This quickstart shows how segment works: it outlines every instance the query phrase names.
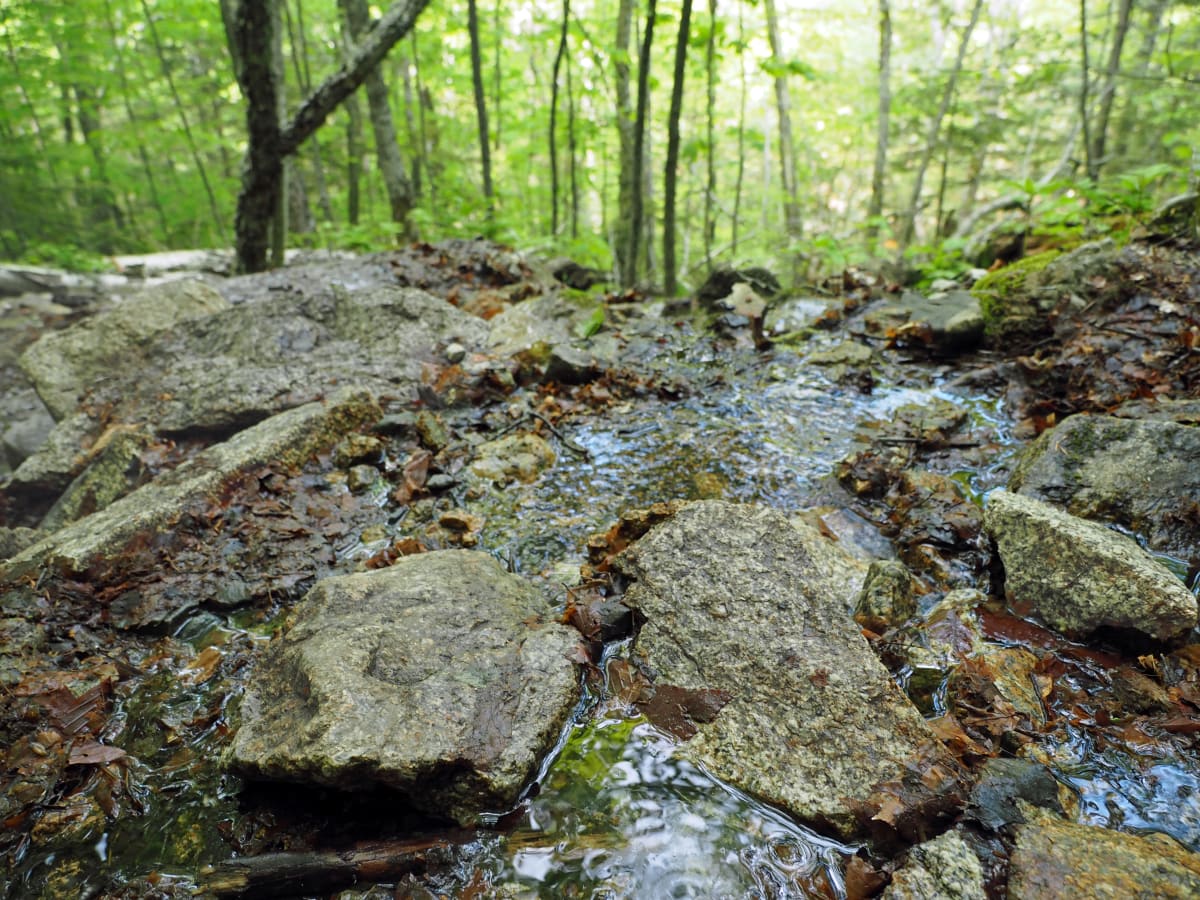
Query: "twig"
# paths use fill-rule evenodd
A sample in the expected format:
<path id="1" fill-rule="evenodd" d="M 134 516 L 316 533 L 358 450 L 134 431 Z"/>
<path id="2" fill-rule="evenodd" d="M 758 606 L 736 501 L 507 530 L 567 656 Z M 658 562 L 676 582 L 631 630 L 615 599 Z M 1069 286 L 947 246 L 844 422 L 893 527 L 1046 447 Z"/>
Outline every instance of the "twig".
<path id="1" fill-rule="evenodd" d="M 544 424 L 561 442 L 566 449 L 586 460 L 590 460 L 590 454 L 588 450 L 580 446 L 561 432 L 542 414 L 531 410 L 528 414 L 536 418 Z"/>

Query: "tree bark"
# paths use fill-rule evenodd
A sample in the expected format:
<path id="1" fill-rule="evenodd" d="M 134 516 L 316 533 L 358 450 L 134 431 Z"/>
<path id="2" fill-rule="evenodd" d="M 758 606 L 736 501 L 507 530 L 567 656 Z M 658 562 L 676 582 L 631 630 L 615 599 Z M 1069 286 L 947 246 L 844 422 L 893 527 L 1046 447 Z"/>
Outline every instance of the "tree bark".
<path id="1" fill-rule="evenodd" d="M 639 59 L 637 102 L 633 129 L 634 145 L 633 177 L 634 191 L 630 243 L 628 257 L 636 268 L 640 253 L 645 214 L 647 186 L 643 182 L 647 168 L 645 164 L 646 132 L 649 98 L 649 75 L 656 7 L 656 0 L 648 0 L 645 29 Z"/>
<path id="2" fill-rule="evenodd" d="M 680 127 L 692 4 L 692 0 L 683 0 L 675 52 L 673 85 L 668 120 L 668 144 L 664 173 L 663 256 L 664 288 L 667 297 L 673 297 L 677 289 L 676 238 L 676 194 L 680 136 Z"/>
<path id="3" fill-rule="evenodd" d="M 1144 79 L 1149 70 L 1157 40 L 1162 27 L 1164 12 L 1168 4 L 1168 0 L 1152 0 L 1147 12 L 1147 22 L 1133 68 L 1134 79 Z M 1114 148 L 1114 157 L 1123 158 L 1128 154 L 1129 140 L 1135 129 L 1135 118 L 1137 111 L 1137 104 L 1134 94 L 1126 91 L 1124 103 L 1116 131 L 1116 144 Z"/>
<path id="4" fill-rule="evenodd" d="M 311 76 L 308 64 L 308 49 L 304 24 L 302 0 L 296 0 L 295 30 L 292 30 L 292 17 L 288 15 L 288 22 L 294 67 L 296 71 L 297 82 L 300 87 L 302 94 L 306 95 L 311 89 Z M 314 134 L 311 143 L 313 174 L 317 186 L 318 202 L 324 222 L 333 223 L 333 213 L 331 200 L 325 175 L 319 138 Z M 223 5 L 232 0 L 222 0 Z"/>
<path id="5" fill-rule="evenodd" d="M 1085 157 L 1085 171 L 1090 178 L 1095 170 L 1092 139 L 1090 130 L 1089 97 L 1090 64 L 1089 60 L 1087 0 L 1080 0 L 1081 79 L 1080 89 L 1078 94 L 1079 114 L 1083 132 L 1083 142 Z"/>
<path id="6" fill-rule="evenodd" d="M 470 36 L 470 50 L 481 162 L 483 189 L 486 205 L 486 217 L 490 225 L 494 218 L 494 201 L 488 132 L 488 121 L 483 79 L 480 39 L 476 0 L 468 0 L 468 24 Z"/>
<path id="7" fill-rule="evenodd" d="M 378 65 L 366 75 L 365 85 L 378 165 L 387 191 L 392 220 L 399 226 L 400 235 L 407 240 L 415 239 L 416 235 L 409 217 L 414 204 L 413 190 L 397 140 L 390 104 L 388 86 Z M 366 0 L 339 0 L 352 38 L 356 43 L 361 41 L 370 24 L 370 14 Z"/>
<path id="8" fill-rule="evenodd" d="M 429 0 L 402 0 L 389 8 L 342 67 L 311 92 L 284 128 L 266 123 L 267 118 L 274 118 L 276 86 L 261 83 L 270 75 L 270 34 L 255 33 L 256 28 L 269 29 L 268 0 L 241 0 L 235 20 L 235 43 L 245 64 L 238 80 L 247 101 L 248 149 L 242 188 L 238 198 L 237 239 L 238 269 L 245 272 L 262 271 L 266 266 L 267 236 L 266 223 L 279 196 L 283 157 L 292 154 L 322 124 L 330 113 L 364 81 L 366 74 L 382 60 L 390 48 L 407 33 Z M 250 73 L 248 49 L 263 58 Z"/>
<path id="9" fill-rule="evenodd" d="M 890 68 L 892 41 L 892 25 L 889 0 L 878 0 L 880 40 L 878 82 L 877 138 L 873 172 L 871 198 L 868 206 L 866 236 L 869 251 L 873 250 L 878 237 L 885 192 L 887 159 L 888 155 L 891 96 L 890 79 Z"/>
<path id="10" fill-rule="evenodd" d="M 1094 130 L 1095 147 L 1090 157 L 1095 170 L 1088 174 L 1096 180 L 1106 162 L 1106 149 L 1108 128 L 1115 97 L 1121 57 L 1125 41 L 1129 28 L 1132 0 L 1120 0 L 1118 8 L 1118 17 L 1113 36 L 1100 99 L 1100 105 Z"/>
<path id="11" fill-rule="evenodd" d="M 905 217 L 901 240 L 901 250 L 910 244 L 915 234 L 915 226 L 925 174 L 936 148 L 943 121 L 950 107 L 972 34 L 979 19 L 984 0 L 975 0 L 970 20 L 963 33 L 954 66 L 949 75 L 938 110 L 930 125 L 915 177 L 915 182 Z"/>
<path id="12" fill-rule="evenodd" d="M 559 187 L 557 145 L 557 112 L 560 70 L 566 52 L 570 15 L 570 0 L 563 0 L 562 13 L 562 21 L 558 46 L 552 69 L 551 88 L 551 97 L 548 138 L 551 174 L 551 236 L 557 236 L 559 224 Z"/>
<path id="13" fill-rule="evenodd" d="M 570 235 L 573 240 L 578 237 L 579 214 L 581 197 L 578 175 L 577 131 L 576 108 L 573 74 L 570 56 L 566 61 L 568 117 L 568 153 L 571 202 Z"/>
<path id="14" fill-rule="evenodd" d="M 630 50 L 633 16 L 633 0 L 619 0 L 614 56 L 615 66 L 616 119 L 619 143 L 618 206 L 613 238 L 613 251 L 617 282 L 624 288 L 631 288 L 636 282 L 636 256 L 631 255 L 635 199 L 638 189 L 636 177 L 633 110 L 630 87 Z"/>
<path id="15" fill-rule="evenodd" d="M 796 158 L 791 125 L 790 102 L 786 72 L 780 71 L 774 78 L 780 145 L 781 174 L 784 191 L 785 224 L 789 242 L 797 241 L 801 237 L 802 229 L 796 170 Z M 785 66 L 775 0 L 764 0 L 769 42 L 773 60 L 780 67 Z"/>
<path id="16" fill-rule="evenodd" d="M 277 268 L 284 264 L 288 230 L 291 183 L 294 179 L 294 160 L 290 157 L 284 157 L 280 185 L 275 212 L 271 225 L 271 265 Z M 271 58 L 272 78 L 276 86 L 276 114 L 281 126 L 286 121 L 286 99 L 281 6 L 287 0 L 276 0 L 271 5 L 271 15 L 273 20 Z"/>
<path id="17" fill-rule="evenodd" d="M 709 28 L 706 45 L 705 62 L 706 84 L 706 183 L 704 201 L 703 244 L 706 269 L 712 271 L 712 247 L 715 236 L 715 218 L 714 211 L 717 185 L 715 161 L 715 51 L 717 24 L 717 0 L 708 0 Z"/>
<path id="18" fill-rule="evenodd" d="M 737 131 L 737 144 L 738 148 L 733 211 L 731 225 L 731 253 L 736 257 L 737 255 L 746 158 L 746 111 L 748 88 L 745 56 L 746 52 L 746 41 L 744 17 L 744 0 L 738 3 L 739 67 L 739 107 Z"/>

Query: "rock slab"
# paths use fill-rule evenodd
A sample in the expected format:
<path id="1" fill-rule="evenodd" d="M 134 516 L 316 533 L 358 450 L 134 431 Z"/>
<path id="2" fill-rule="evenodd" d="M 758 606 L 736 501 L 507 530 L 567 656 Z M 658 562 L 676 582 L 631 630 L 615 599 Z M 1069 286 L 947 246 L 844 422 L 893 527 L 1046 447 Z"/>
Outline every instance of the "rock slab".
<path id="1" fill-rule="evenodd" d="M 875 656 L 850 618 L 845 598 L 860 586 L 837 584 L 817 563 L 805 537 L 776 512 L 757 506 L 708 501 L 684 505 L 673 517 L 656 526 L 613 562 L 630 581 L 624 600 L 645 620 L 635 642 L 635 660 L 655 685 L 700 692 L 724 692 L 730 698 L 711 722 L 696 723 L 696 734 L 681 750 L 720 778 L 784 808 L 803 821 L 848 837 L 861 837 L 873 827 L 860 812 L 883 783 L 896 785 L 910 772 L 934 773 L 953 769 L 948 754 Z"/>
<path id="2" fill-rule="evenodd" d="M 1068 637 L 1084 637 L 1101 628 L 1136 631 L 1159 641 L 1171 642 L 1185 636 L 1197 623 L 1197 600 L 1180 581 L 1132 540 L 1099 524 L 1069 514 L 1036 499 L 998 489 L 989 495 L 983 526 L 997 544 L 1005 570 L 1005 593 L 1017 612 L 1033 614 Z"/>
<path id="3" fill-rule="evenodd" d="M 1200 428 L 1169 421 L 1144 421 L 1104 416 L 1074 415 L 1042 434 L 1022 455 L 1011 477 L 1008 489 L 1061 506 L 1074 515 L 1117 523 L 1145 537 L 1149 546 L 1185 560 L 1200 555 L 1200 531 L 1196 518 L 1200 505 Z"/>
<path id="4" fill-rule="evenodd" d="M 548 609 L 538 589 L 506 571 L 487 553 L 450 550 L 403 558 L 387 569 L 321 580 L 297 607 L 293 625 L 272 647 L 246 693 L 230 758 L 232 768 L 251 777 L 318 784 L 346 790 L 367 790 L 383 785 L 401 792 L 422 811 L 470 825 L 481 812 L 508 810 L 555 740 L 579 697 L 579 682 L 570 656 L 579 636 L 564 625 L 537 621 Z"/>

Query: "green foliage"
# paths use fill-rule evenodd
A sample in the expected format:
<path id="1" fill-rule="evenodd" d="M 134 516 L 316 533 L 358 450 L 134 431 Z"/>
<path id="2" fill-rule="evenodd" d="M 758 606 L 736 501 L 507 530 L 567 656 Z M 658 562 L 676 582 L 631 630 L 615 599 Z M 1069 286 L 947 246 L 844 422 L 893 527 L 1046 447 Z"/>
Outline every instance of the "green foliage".
<path id="1" fill-rule="evenodd" d="M 81 273 L 96 273 L 113 271 L 115 266 L 111 259 L 71 245 L 38 242 L 28 247 L 17 261 L 22 263 Z"/>

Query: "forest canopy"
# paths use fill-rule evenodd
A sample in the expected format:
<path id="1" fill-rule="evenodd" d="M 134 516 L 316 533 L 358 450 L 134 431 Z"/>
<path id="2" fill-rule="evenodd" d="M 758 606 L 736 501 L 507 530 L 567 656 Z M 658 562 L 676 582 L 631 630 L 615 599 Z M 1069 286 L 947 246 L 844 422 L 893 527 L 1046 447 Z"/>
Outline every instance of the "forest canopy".
<path id="1" fill-rule="evenodd" d="M 978 263 L 985 238 L 1006 232 L 1051 239 L 1127 232 L 1165 198 L 1195 188 L 1200 121 L 1200 4 L 1192 0 L 874 0 L 708 0 L 567 0 L 531 3 L 442 0 L 412 5 L 415 21 L 364 80 L 287 159 L 286 198 L 274 220 L 288 225 L 287 245 L 383 250 L 401 241 L 482 234 L 528 249 L 613 269 L 623 283 L 694 286 L 714 265 L 767 264 L 794 278 L 873 257 L 906 255 L 934 272 Z M 3 0 L 0 82 L 0 256 L 72 267 L 101 263 L 109 255 L 178 248 L 232 246 L 249 140 L 236 30 L 243 11 L 260 11 L 276 23 L 268 66 L 282 82 L 277 114 L 284 129 L 299 108 L 378 31 L 370 23 L 391 13 L 387 4 L 324 0 Z"/>

